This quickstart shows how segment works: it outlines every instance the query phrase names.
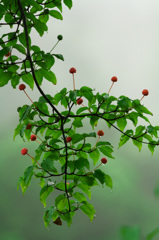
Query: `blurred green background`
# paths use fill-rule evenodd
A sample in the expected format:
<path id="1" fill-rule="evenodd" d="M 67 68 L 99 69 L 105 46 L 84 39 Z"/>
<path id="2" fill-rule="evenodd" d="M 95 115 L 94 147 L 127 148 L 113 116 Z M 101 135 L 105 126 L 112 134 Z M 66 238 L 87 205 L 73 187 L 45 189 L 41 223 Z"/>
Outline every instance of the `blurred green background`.
<path id="1" fill-rule="evenodd" d="M 30 102 L 18 89 L 14 90 L 8 85 L 0 89 L 0 107 L 1 111 L 0 144 L 1 156 L 0 167 L 1 171 L 0 178 L 1 188 L 0 201 L 1 211 L 0 240 L 21 240 L 36 239 L 41 240 L 45 239 L 78 240 L 83 239 L 120 240 L 119 230 L 121 226 L 139 226 L 141 234 L 141 239 L 154 229 L 159 227 L 159 199 L 154 196 L 154 189 L 159 179 L 159 151 L 156 147 L 154 155 L 149 152 L 145 145 L 140 153 L 131 141 L 118 150 L 118 143 L 120 135 L 116 130 L 110 129 L 101 121 L 97 128 L 104 130 L 105 134 L 104 138 L 111 142 L 114 147 L 114 154 L 115 160 L 109 159 L 108 164 L 101 169 L 111 176 L 114 184 L 113 191 L 105 187 L 93 187 L 91 203 L 96 207 L 96 218 L 91 224 L 86 215 L 79 212 L 75 215 L 73 223 L 69 229 L 65 223 L 61 228 L 53 224 L 47 231 L 44 226 L 43 221 L 44 208 L 39 199 L 40 187 L 37 180 L 33 181 L 25 195 L 22 195 L 21 190 L 17 191 L 17 181 L 29 164 L 29 159 L 24 157 L 20 154 L 21 148 L 28 147 L 30 152 L 34 153 L 34 146 L 22 141 L 17 137 L 13 143 L 13 134 L 18 121 L 17 107 Z M 107 92 L 111 84 L 110 79 L 113 75 L 119 77 L 110 94 L 117 96 L 126 95 L 132 99 L 141 98 L 143 89 L 148 89 L 150 93 L 148 97 L 144 97 L 143 104 L 155 114 L 150 119 L 153 125 L 159 125 L 159 110 L 158 106 L 159 98 L 158 92 L 159 86 L 159 72 L 158 68 L 159 60 L 159 16 L 158 12 L 159 4 L 158 0 L 98 0 L 74 0 L 74 6 L 70 12 L 67 8 L 63 8 L 64 21 L 50 19 L 48 32 L 42 40 L 34 31 L 32 35 L 33 43 L 38 42 L 44 51 L 49 51 L 55 43 L 58 34 L 62 34 L 64 38 L 54 51 L 64 55 L 65 62 L 57 61 L 53 67 L 59 83 L 54 87 L 47 81 L 42 87 L 45 93 L 54 94 L 64 87 L 72 89 L 72 77 L 69 73 L 70 67 L 74 67 L 78 70 L 75 77 L 76 83 L 76 88 L 86 85 L 91 87 L 102 93 Z M 27 86 L 27 92 L 35 102 L 39 96 L 38 90 L 32 91 Z M 1 34 L 8 29 L 1 28 Z M 87 122 L 83 131 L 88 128 Z M 157 236 L 154 240 L 159 239 Z"/>

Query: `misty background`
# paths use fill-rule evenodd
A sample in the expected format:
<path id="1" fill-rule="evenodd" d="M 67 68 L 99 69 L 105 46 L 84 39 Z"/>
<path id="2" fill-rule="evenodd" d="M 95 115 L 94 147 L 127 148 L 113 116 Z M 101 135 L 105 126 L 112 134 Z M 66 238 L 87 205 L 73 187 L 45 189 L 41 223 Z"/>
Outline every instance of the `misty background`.
<path id="1" fill-rule="evenodd" d="M 29 147 L 34 153 L 34 146 L 22 141 L 18 136 L 13 143 L 14 130 L 18 123 L 17 107 L 31 103 L 19 89 L 13 89 L 10 84 L 0 89 L 0 106 L 1 112 L 0 123 L 0 151 L 1 155 L 0 166 L 1 172 L 0 176 L 1 190 L 1 196 L 0 200 L 1 212 L 0 237 L 4 240 L 26 240 L 30 239 L 47 240 L 57 239 L 66 240 L 95 239 L 104 240 L 119 240 L 119 230 L 121 226 L 139 226 L 141 233 L 141 240 L 147 234 L 159 226 L 159 200 L 154 194 L 154 189 L 159 180 L 159 149 L 156 147 L 153 157 L 147 146 L 143 146 L 141 153 L 133 144 L 131 140 L 118 151 L 118 145 L 120 133 L 113 129 L 109 129 L 104 122 L 100 122 L 96 130 L 103 129 L 105 133 L 104 139 L 110 141 L 114 147 L 114 159 L 109 159 L 108 164 L 101 169 L 112 177 L 114 186 L 112 191 L 108 188 L 94 187 L 92 191 L 92 199 L 90 203 L 94 205 L 96 212 L 96 219 L 91 224 L 88 217 L 79 211 L 74 216 L 73 223 L 69 229 L 65 223 L 62 227 L 52 224 L 48 230 L 44 227 L 43 220 L 44 209 L 39 197 L 40 187 L 37 180 L 33 180 L 24 197 L 20 188 L 17 192 L 17 181 L 29 164 L 28 159 L 23 157 L 20 152 L 22 147 Z M 49 52 L 57 41 L 57 35 L 62 34 L 63 38 L 53 52 L 63 54 L 65 61 L 56 60 L 55 64 L 52 69 L 56 75 L 58 81 L 56 87 L 46 80 L 42 85 L 44 92 L 53 95 L 64 87 L 73 89 L 72 77 L 68 70 L 73 66 L 78 70 L 75 76 L 76 88 L 88 86 L 101 93 L 109 91 L 112 76 L 118 76 L 118 82 L 114 84 L 111 94 L 117 97 L 125 95 L 132 99 L 141 98 L 143 89 L 149 89 L 149 95 L 141 101 L 154 115 L 149 117 L 153 126 L 159 125 L 159 66 L 159 0 L 97 0 L 74 0 L 71 11 L 63 6 L 63 21 L 57 20 L 50 17 L 48 32 L 41 39 L 35 31 L 32 32 L 32 44 L 39 44 L 42 50 Z M 36 88 L 32 91 L 28 85 L 26 91 L 34 102 L 40 97 Z M 1 34 L 5 32 L 6 28 L 0 28 Z M 83 131 L 88 129 L 87 122 Z M 127 129 L 133 126 L 128 124 Z M 145 125 L 148 123 L 141 122 Z"/>

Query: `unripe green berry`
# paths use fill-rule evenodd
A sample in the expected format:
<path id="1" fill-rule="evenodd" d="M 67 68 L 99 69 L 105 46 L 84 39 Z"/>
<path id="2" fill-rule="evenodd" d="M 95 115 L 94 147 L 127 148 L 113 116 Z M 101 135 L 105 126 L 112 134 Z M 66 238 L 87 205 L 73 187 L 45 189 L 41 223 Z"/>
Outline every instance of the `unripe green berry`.
<path id="1" fill-rule="evenodd" d="M 60 42 L 63 38 L 63 36 L 62 35 L 58 35 L 57 38 Z"/>

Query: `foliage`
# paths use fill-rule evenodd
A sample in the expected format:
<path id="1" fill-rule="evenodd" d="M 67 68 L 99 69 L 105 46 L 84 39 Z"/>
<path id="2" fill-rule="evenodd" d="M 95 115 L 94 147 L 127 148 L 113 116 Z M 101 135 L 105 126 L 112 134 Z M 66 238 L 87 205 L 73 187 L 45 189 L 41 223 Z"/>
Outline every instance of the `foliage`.
<path id="1" fill-rule="evenodd" d="M 70 227 L 75 212 L 79 209 L 89 217 L 91 221 L 94 219 L 95 213 L 94 207 L 88 201 L 91 197 L 91 188 L 94 186 L 105 186 L 111 188 L 113 187 L 112 179 L 109 175 L 99 169 L 101 162 L 96 166 L 101 157 L 105 156 L 109 159 L 114 159 L 113 152 L 113 147 L 111 143 L 97 136 L 96 129 L 99 119 L 103 120 L 109 128 L 114 128 L 121 133 L 119 144 L 119 148 L 125 144 L 130 138 L 137 148 L 141 151 L 142 145 L 146 144 L 153 155 L 155 147 L 159 144 L 158 137 L 159 126 L 152 126 L 147 117 L 153 114 L 137 99 L 133 100 L 123 95 L 118 98 L 106 93 L 101 94 L 89 87 L 83 86 L 79 89 L 69 90 L 64 88 L 53 96 L 44 93 L 41 87 L 43 81 L 48 81 L 55 85 L 57 82 L 56 76 L 52 69 L 56 59 L 64 61 L 64 57 L 60 54 L 52 53 L 57 44 L 62 40 L 62 35 L 57 36 L 57 42 L 50 52 L 46 53 L 37 45 L 32 45 L 31 34 L 33 30 L 37 31 L 41 38 L 48 29 L 47 23 L 52 17 L 62 21 L 62 9 L 65 4 L 70 10 L 72 6 L 72 0 L 0 0 L 0 12 L 1 26 L 5 25 L 9 26 L 12 31 L 1 36 L 0 41 L 0 71 L 1 75 L 0 84 L 0 88 L 6 85 L 10 82 L 12 87 L 16 89 L 21 81 L 26 84 L 32 89 L 36 86 L 41 95 L 36 103 L 31 100 L 31 105 L 24 105 L 18 108 L 19 118 L 19 123 L 15 130 L 14 140 L 18 134 L 24 140 L 30 141 L 31 134 L 34 133 L 40 140 L 40 145 L 35 151 L 35 156 L 33 157 L 28 154 L 32 160 L 32 165 L 26 169 L 23 176 L 19 178 L 18 185 L 22 187 L 22 192 L 25 193 L 33 178 L 39 179 L 41 188 L 40 195 L 40 200 L 46 208 L 47 202 L 47 198 L 52 195 L 55 191 L 59 191 L 59 195 L 55 198 L 54 205 L 49 207 L 44 214 L 44 221 L 46 228 L 52 222 L 58 225 L 62 225 L 62 221 L 66 221 Z M 92 132 L 82 132 L 85 118 L 88 120 L 92 128 Z M 80 97 L 88 102 L 87 106 L 76 104 Z M 137 125 L 140 118 L 145 120 L 148 126 Z M 135 130 L 126 128 L 128 122 L 132 122 Z M 60 112 L 59 105 L 63 106 L 64 109 Z M 67 142 L 67 137 L 70 137 L 71 141 Z M 31 128 L 28 128 L 28 124 L 31 124 Z M 93 140 L 96 145 L 92 144 Z"/>

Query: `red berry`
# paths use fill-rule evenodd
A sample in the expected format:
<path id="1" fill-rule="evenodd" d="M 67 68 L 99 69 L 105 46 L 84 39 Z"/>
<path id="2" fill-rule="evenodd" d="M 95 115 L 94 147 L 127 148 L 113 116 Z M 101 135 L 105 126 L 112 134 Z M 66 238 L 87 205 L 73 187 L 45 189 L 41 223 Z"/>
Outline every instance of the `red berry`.
<path id="1" fill-rule="evenodd" d="M 102 164 L 106 164 L 107 162 L 107 160 L 104 156 L 101 160 Z"/>
<path id="2" fill-rule="evenodd" d="M 146 89 L 145 88 L 142 92 L 143 95 L 145 96 L 149 95 L 149 91 Z"/>
<path id="3" fill-rule="evenodd" d="M 69 72 L 72 74 L 76 73 L 76 69 L 72 67 L 73 68 L 70 68 Z"/>
<path id="4" fill-rule="evenodd" d="M 83 103 L 83 99 L 82 98 L 78 98 L 80 99 L 77 99 L 76 103 L 79 105 Z"/>
<path id="5" fill-rule="evenodd" d="M 33 136 L 32 134 L 30 139 L 32 140 L 30 141 L 35 141 L 37 137 L 37 136 L 33 134 Z"/>
<path id="6" fill-rule="evenodd" d="M 117 82 L 117 80 L 118 80 L 116 76 L 113 76 L 111 79 L 112 82 Z"/>
<path id="7" fill-rule="evenodd" d="M 97 133 L 98 136 L 104 136 L 104 131 L 103 130 L 99 130 Z"/>
<path id="8" fill-rule="evenodd" d="M 71 142 L 72 140 L 72 138 L 71 137 L 67 137 L 66 140 L 66 142 Z"/>
<path id="9" fill-rule="evenodd" d="M 29 124 L 27 124 L 26 128 L 27 130 L 32 128 L 32 126 L 29 122 Z"/>
<path id="10" fill-rule="evenodd" d="M 23 90 L 27 87 L 23 84 L 20 84 L 19 86 L 19 90 Z"/>
<path id="11" fill-rule="evenodd" d="M 28 149 L 24 148 L 21 150 L 21 153 L 22 155 L 26 155 L 28 151 Z"/>
<path id="12" fill-rule="evenodd" d="M 5 53 L 5 57 L 9 57 L 11 54 L 9 51 L 6 55 Z"/>

